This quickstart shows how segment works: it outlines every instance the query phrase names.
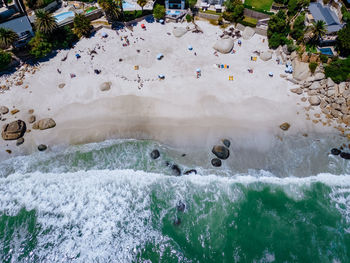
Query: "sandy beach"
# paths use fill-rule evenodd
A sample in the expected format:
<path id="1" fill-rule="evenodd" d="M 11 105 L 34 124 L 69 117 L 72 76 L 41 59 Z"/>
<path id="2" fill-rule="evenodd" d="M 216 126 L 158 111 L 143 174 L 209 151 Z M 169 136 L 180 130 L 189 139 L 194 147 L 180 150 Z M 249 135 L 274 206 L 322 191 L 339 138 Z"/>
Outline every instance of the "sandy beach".
<path id="1" fill-rule="evenodd" d="M 250 61 L 254 51 L 267 51 L 268 47 L 265 37 L 256 34 L 249 40 L 242 40 L 242 46 L 238 46 L 236 40 L 234 48 L 235 53 L 214 55 L 213 47 L 223 30 L 204 21 L 197 21 L 204 33 L 195 33 L 189 32 L 180 38 L 173 37 L 172 31 L 174 27 L 188 25 L 170 23 L 163 25 L 156 23 L 146 23 L 147 30 L 142 30 L 139 24 L 133 28 L 133 32 L 126 28 L 118 31 L 101 29 L 92 38 L 80 40 L 73 49 L 61 51 L 48 61 L 39 64 L 35 74 L 26 73 L 22 85 L 11 85 L 10 89 L 0 94 L 0 104 L 19 111 L 16 115 L 6 114 L 6 121 L 1 121 L 2 125 L 16 119 L 27 121 L 30 115 L 27 110 L 33 109 L 37 120 L 45 118 L 53 118 L 57 124 L 55 128 L 46 130 L 33 130 L 27 122 L 29 131 L 24 137 L 25 143 L 17 148 L 16 141 L 0 141 L 1 152 L 0 159 L 10 156 L 4 150 L 9 148 L 13 154 L 29 153 L 36 150 L 37 145 L 43 143 L 50 147 L 57 145 L 77 144 L 114 138 L 152 139 L 175 146 L 199 146 L 211 145 L 220 138 L 255 136 L 262 146 L 268 148 L 269 140 L 278 136 L 335 131 L 330 127 L 326 127 L 306 120 L 304 107 L 309 106 L 307 102 L 300 101 L 300 96 L 290 92 L 296 85 L 279 76 L 286 67 L 282 64 L 277 64 L 275 54 L 271 60 L 264 62 L 259 58 L 255 61 Z M 1 76 L 0 85 L 8 84 L 17 74 Z M 278 127 L 284 122 L 289 122 L 292 126 L 286 133 Z M 102 92 L 100 87 L 103 82 L 111 82 L 111 89 Z M 229 65 L 228 69 L 216 68 L 216 63 Z M 130 46 L 123 46 L 124 36 L 128 36 Z M 201 69 L 201 78 L 196 77 L 196 68 Z M 158 53 L 165 55 L 160 61 L 156 59 Z M 158 74 L 164 74 L 165 80 L 158 80 Z M 109 33 L 107 38 L 100 37 L 102 32 Z M 102 70 L 100 74 L 93 73 L 95 69 Z M 248 68 L 253 69 L 253 75 L 248 72 Z M 273 77 L 268 76 L 269 71 L 274 73 Z M 65 84 L 63 88 L 58 88 L 61 83 Z M 77 59 L 75 54 L 80 54 L 81 58 Z M 229 76 L 233 76 L 233 81 L 229 81 Z M 189 44 L 194 48 L 188 51 Z M 137 71 L 133 66 L 140 66 Z M 70 74 L 77 76 L 71 79 Z M 61 60 L 67 55 L 66 61 Z"/>

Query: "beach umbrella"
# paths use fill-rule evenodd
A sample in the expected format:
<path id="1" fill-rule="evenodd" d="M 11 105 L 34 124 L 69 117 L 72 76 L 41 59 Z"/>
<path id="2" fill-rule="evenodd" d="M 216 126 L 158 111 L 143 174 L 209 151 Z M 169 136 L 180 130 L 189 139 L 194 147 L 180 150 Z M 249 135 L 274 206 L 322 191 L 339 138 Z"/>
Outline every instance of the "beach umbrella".
<path id="1" fill-rule="evenodd" d="M 141 24 L 141 28 L 145 28 L 145 24 Z"/>
<path id="2" fill-rule="evenodd" d="M 162 59 L 163 55 L 162 53 L 161 53 L 157 55 L 157 59 L 159 60 Z"/>
<path id="3" fill-rule="evenodd" d="M 188 47 L 188 50 L 192 50 L 193 48 L 190 44 Z"/>
<path id="4" fill-rule="evenodd" d="M 101 36 L 105 38 L 109 36 L 108 35 L 106 32 L 102 32 Z"/>
<path id="5" fill-rule="evenodd" d="M 269 76 L 272 77 L 273 77 L 273 73 L 271 72 L 269 72 Z"/>
<path id="6" fill-rule="evenodd" d="M 162 24 L 164 24 L 164 20 L 162 19 L 161 19 L 158 21 Z"/>
<path id="7" fill-rule="evenodd" d="M 197 67 L 196 72 L 201 72 L 201 70 L 202 69 L 198 68 Z"/>

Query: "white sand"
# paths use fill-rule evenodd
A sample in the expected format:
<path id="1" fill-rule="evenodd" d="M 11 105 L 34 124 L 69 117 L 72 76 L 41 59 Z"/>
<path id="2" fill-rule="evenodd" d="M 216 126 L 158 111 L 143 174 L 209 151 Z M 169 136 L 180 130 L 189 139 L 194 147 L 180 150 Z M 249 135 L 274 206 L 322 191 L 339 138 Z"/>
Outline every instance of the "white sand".
<path id="1" fill-rule="evenodd" d="M 174 26 L 183 26 L 187 24 L 146 24 L 147 30 L 142 30 L 139 23 L 134 29 L 132 38 L 128 29 L 118 35 L 115 31 L 103 29 L 90 39 L 82 39 L 74 49 L 62 51 L 49 61 L 40 64 L 40 69 L 33 75 L 27 73 L 22 87 L 14 86 L 8 91 L 0 95 L 0 104 L 21 109 L 19 113 L 14 116 L 7 115 L 8 121 L 18 118 L 27 121 L 29 116 L 28 109 L 34 109 L 37 119 L 52 117 L 58 125 L 53 129 L 42 131 L 33 130 L 25 135 L 25 144 L 20 147 L 15 147 L 15 142 L 1 141 L 1 149 L 11 149 L 15 153 L 21 151 L 30 152 L 40 143 L 51 145 L 71 144 L 103 140 L 109 138 L 128 138 L 153 139 L 173 145 L 210 145 L 220 138 L 238 136 L 255 136 L 268 144 L 267 137 L 277 135 L 329 131 L 321 125 L 306 121 L 303 107 L 308 105 L 300 101 L 300 97 L 288 91 L 296 86 L 278 76 L 286 67 L 277 64 L 274 57 L 266 63 L 258 58 L 257 63 L 249 60 L 255 50 L 268 50 L 267 41 L 262 42 L 263 36 L 256 35 L 249 41 L 242 40 L 242 47 L 235 46 L 236 54 L 214 56 L 212 47 L 223 30 L 204 21 L 198 21 L 205 34 L 188 33 L 180 39 L 166 33 L 171 32 Z M 98 86 L 105 81 L 112 81 L 112 88 L 108 91 L 101 92 Z M 288 132 L 282 132 L 279 128 L 279 124 L 288 121 L 292 126 Z M 123 48 L 120 36 L 129 36 L 130 46 Z M 220 69 L 213 67 L 215 63 L 229 64 L 230 69 Z M 144 82 L 142 89 L 138 89 L 137 73 Z M 87 50 L 95 49 L 98 53 L 92 60 Z M 196 68 L 202 69 L 202 78 L 196 79 Z M 164 53 L 164 58 L 160 61 L 156 60 L 157 53 Z M 157 80 L 157 74 L 165 74 L 165 80 L 161 81 Z M 101 39 L 101 32 L 108 32 L 109 38 Z M 100 75 L 94 74 L 93 69 L 103 70 Z M 67 84 L 62 90 L 57 87 L 60 83 Z M 254 75 L 247 72 L 248 68 L 254 68 Z M 68 52 L 68 59 L 64 62 L 60 61 Z M 234 81 L 228 81 L 229 74 L 234 76 Z M 187 45 L 193 45 L 193 52 L 187 49 Z M 274 73 L 273 79 L 267 75 L 270 71 Z M 81 54 L 81 59 L 76 59 L 75 53 Z M 70 73 L 76 74 L 76 78 L 70 79 Z M 139 70 L 134 70 L 134 65 L 139 65 Z M 1 83 L 5 82 L 6 77 L 1 78 Z M 119 76 L 124 76 L 130 80 L 124 80 Z M 23 89 L 24 85 L 29 85 L 29 89 Z M 57 73 L 57 68 L 61 70 L 61 74 Z"/>

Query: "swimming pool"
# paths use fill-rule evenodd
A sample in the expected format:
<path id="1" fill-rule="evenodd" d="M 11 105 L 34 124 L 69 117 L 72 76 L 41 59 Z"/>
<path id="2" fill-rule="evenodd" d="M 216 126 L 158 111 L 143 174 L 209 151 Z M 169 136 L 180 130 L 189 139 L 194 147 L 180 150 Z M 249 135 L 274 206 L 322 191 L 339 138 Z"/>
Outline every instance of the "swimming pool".
<path id="1" fill-rule="evenodd" d="M 55 18 L 57 23 L 59 24 L 60 23 L 64 20 L 68 18 L 74 17 L 75 13 L 74 15 L 74 12 L 70 11 L 66 12 L 65 12 L 55 15 L 54 18 Z"/>
<path id="2" fill-rule="evenodd" d="M 333 52 L 331 48 L 321 48 L 319 49 L 321 53 L 325 55 L 332 56 L 334 55 Z"/>
<path id="3" fill-rule="evenodd" d="M 124 1 L 123 0 L 122 6 L 123 4 L 123 9 L 135 9 L 135 5 L 132 4 L 128 2 Z"/>
<path id="4" fill-rule="evenodd" d="M 167 10 L 166 13 L 168 15 L 180 15 L 181 13 L 181 11 L 173 10 Z"/>

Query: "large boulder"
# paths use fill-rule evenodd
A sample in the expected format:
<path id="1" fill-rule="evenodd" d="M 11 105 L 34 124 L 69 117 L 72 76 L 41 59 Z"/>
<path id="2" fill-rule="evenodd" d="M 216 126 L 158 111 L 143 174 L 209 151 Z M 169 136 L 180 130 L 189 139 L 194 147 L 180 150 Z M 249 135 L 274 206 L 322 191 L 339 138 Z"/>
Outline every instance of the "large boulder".
<path id="1" fill-rule="evenodd" d="M 265 51 L 266 52 L 261 52 L 260 57 L 261 60 L 266 61 L 270 60 L 272 57 L 272 56 L 271 52 Z"/>
<path id="2" fill-rule="evenodd" d="M 295 80 L 301 81 L 305 80 L 310 76 L 310 72 L 308 63 L 300 62 L 298 59 L 294 59 L 292 63 L 293 67 L 293 76 Z"/>
<path id="3" fill-rule="evenodd" d="M 172 32 L 175 37 L 181 37 L 185 34 L 186 34 L 188 30 L 186 28 L 182 27 L 175 27 Z"/>
<path id="4" fill-rule="evenodd" d="M 316 106 L 320 105 L 321 101 L 319 97 L 317 96 L 312 96 L 308 98 L 310 105 L 315 106 Z"/>
<path id="5" fill-rule="evenodd" d="M 54 120 L 50 118 L 45 118 L 47 119 L 43 119 L 38 121 L 33 124 L 32 128 L 34 129 L 38 129 L 43 130 L 55 127 L 56 125 L 55 121 Z"/>
<path id="6" fill-rule="evenodd" d="M 327 78 L 327 87 L 334 87 L 335 83 L 334 82 L 331 78 Z"/>
<path id="7" fill-rule="evenodd" d="M 214 44 L 213 48 L 217 51 L 224 54 L 229 53 L 232 49 L 234 45 L 234 40 L 231 38 L 227 38 L 225 39 L 221 38 Z"/>
<path id="8" fill-rule="evenodd" d="M 320 88 L 321 88 L 321 86 L 319 82 L 313 82 L 309 88 L 311 90 L 316 90 Z"/>
<path id="9" fill-rule="evenodd" d="M 287 55 L 290 55 L 291 54 L 288 49 L 287 45 L 284 45 L 282 48 L 283 52 Z"/>
<path id="10" fill-rule="evenodd" d="M 245 28 L 242 34 L 243 39 L 247 40 L 251 39 L 254 35 L 255 34 L 255 30 L 252 28 L 248 26 L 246 27 Z"/>
<path id="11" fill-rule="evenodd" d="M 226 147 L 219 145 L 217 145 L 213 147 L 212 152 L 213 153 L 219 158 L 224 160 L 228 158 L 230 154 L 228 149 Z"/>
<path id="12" fill-rule="evenodd" d="M 25 122 L 21 120 L 16 120 L 18 121 L 14 121 L 3 126 L 2 133 L 2 138 L 5 140 L 16 140 L 22 137 L 26 131 L 26 126 Z"/>
<path id="13" fill-rule="evenodd" d="M 321 73 L 316 73 L 314 77 L 315 82 L 316 81 L 323 80 L 325 78 L 325 74 L 320 72 Z"/>

